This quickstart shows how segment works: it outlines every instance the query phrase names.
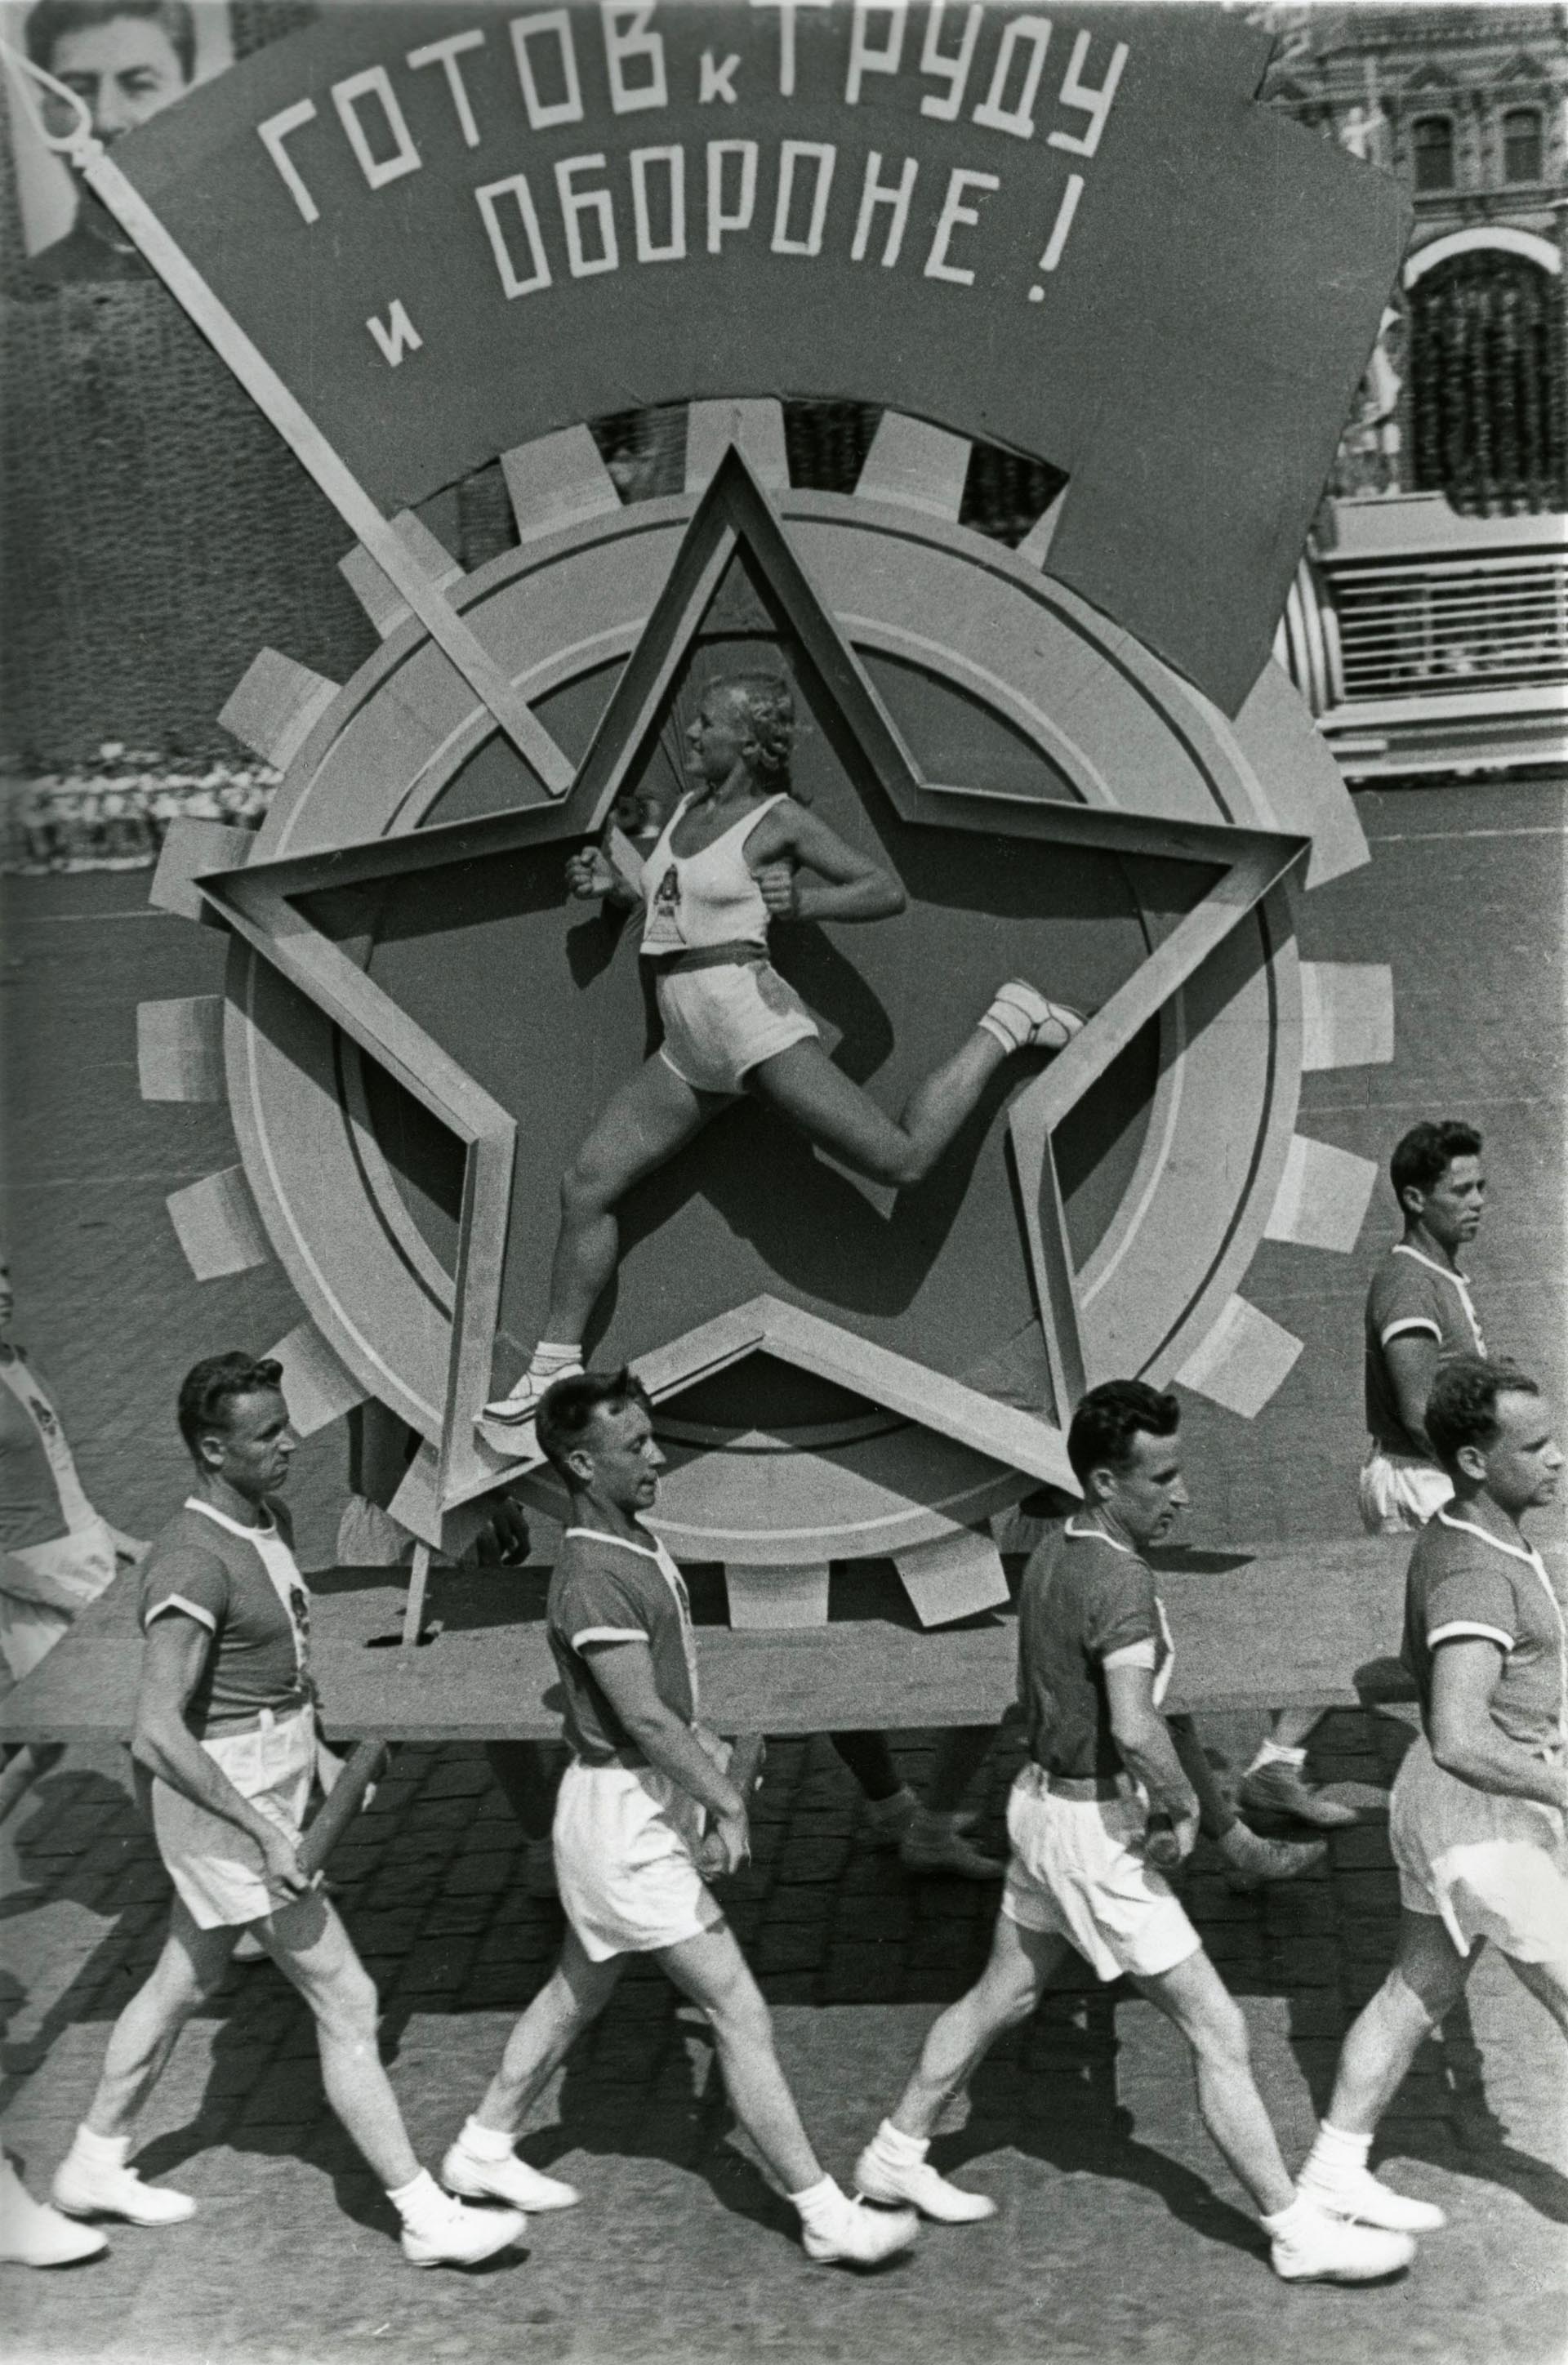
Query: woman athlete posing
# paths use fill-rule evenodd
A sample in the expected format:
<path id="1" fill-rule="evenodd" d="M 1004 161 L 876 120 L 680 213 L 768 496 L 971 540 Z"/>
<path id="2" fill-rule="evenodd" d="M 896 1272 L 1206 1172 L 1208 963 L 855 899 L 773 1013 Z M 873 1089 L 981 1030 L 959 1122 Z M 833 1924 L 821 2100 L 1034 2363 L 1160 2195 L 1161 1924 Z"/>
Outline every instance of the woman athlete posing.
<path id="1" fill-rule="evenodd" d="M 810 1138 L 878 1182 L 904 1187 L 923 1179 L 975 1107 L 990 1077 L 1007 1058 L 1028 1048 L 1059 1051 L 1084 1023 L 1081 1014 L 1018 981 L 1004 984 L 958 1050 L 916 1088 L 895 1123 L 830 1059 L 810 1012 L 767 960 L 767 928 L 775 916 L 843 922 L 890 918 L 905 909 L 904 891 L 886 869 L 849 846 L 790 793 L 793 701 L 782 678 L 748 672 L 712 684 L 688 734 L 689 768 L 700 784 L 680 801 L 645 864 L 641 898 L 647 904 L 641 954 L 655 963 L 664 1045 L 610 1102 L 566 1172 L 544 1336 L 511 1394 L 484 1407 L 483 1433 L 502 1451 L 529 1425 L 550 1383 L 581 1369 L 585 1327 L 619 1260 L 618 1204 L 633 1184 L 661 1166 L 738 1095 L 748 1091 L 790 1118 Z M 597 848 L 570 857 L 566 879 L 574 895 L 634 906 L 639 900 Z"/>

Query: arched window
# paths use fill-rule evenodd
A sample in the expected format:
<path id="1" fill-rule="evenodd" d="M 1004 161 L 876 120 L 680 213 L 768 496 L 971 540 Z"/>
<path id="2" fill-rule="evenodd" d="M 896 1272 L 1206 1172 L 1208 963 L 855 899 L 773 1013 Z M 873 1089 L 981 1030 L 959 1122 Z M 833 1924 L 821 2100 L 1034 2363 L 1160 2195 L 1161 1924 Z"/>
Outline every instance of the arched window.
<path id="1" fill-rule="evenodd" d="M 1428 115 L 1415 119 L 1412 134 L 1415 186 L 1417 192 L 1451 189 L 1455 184 L 1453 124 L 1447 115 Z"/>
<path id="2" fill-rule="evenodd" d="M 1501 248 L 1479 247 L 1452 255 L 1419 277 L 1410 290 L 1409 394 L 1414 490 L 1439 490 L 1460 510 L 1481 514 L 1549 510 L 1568 502 L 1562 279 L 1530 260 Z"/>
<path id="3" fill-rule="evenodd" d="M 1543 145 L 1541 112 L 1537 107 L 1529 106 L 1508 109 L 1503 117 L 1504 180 L 1509 184 L 1540 184 L 1543 178 Z"/>

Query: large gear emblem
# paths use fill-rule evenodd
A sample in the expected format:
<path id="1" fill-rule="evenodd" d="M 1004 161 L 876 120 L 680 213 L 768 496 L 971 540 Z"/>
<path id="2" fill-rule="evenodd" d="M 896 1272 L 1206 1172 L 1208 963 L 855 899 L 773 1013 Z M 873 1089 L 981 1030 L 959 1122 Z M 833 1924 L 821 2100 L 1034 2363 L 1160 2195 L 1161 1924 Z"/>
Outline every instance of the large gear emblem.
<path id="1" fill-rule="evenodd" d="M 399 523 L 426 569 L 562 750 L 577 785 L 553 797 L 363 552 L 344 561 L 383 646 L 341 688 L 269 649 L 257 657 L 223 719 L 283 779 L 258 841 L 185 832 L 154 891 L 194 916 L 215 906 L 235 932 L 224 995 L 142 1010 L 142 1090 L 155 1099 L 228 1094 L 242 1163 L 173 1196 L 170 1214 L 198 1278 L 280 1257 L 308 1316 L 282 1346 L 295 1413 L 314 1427 L 374 1395 L 426 1440 L 397 1508 L 430 1541 L 506 1468 L 474 1439 L 473 1412 L 534 1333 L 558 1173 L 595 1110 L 646 1047 L 633 947 L 561 898 L 564 846 L 665 765 L 670 717 L 703 670 L 765 642 L 793 674 L 805 712 L 801 765 L 834 826 L 883 846 L 911 895 L 906 921 L 779 954 L 838 1038 L 838 1059 L 886 1103 L 1001 976 L 1027 973 L 1099 1013 L 1069 1056 L 1015 1079 L 940 1186 L 897 1203 L 832 1167 L 746 1104 L 705 1136 L 702 1160 L 643 1185 L 599 1353 L 635 1359 L 654 1386 L 671 1468 L 661 1519 L 678 1553 L 725 1564 L 734 1623 L 811 1622 L 825 1615 L 829 1564 L 890 1556 L 928 1622 L 994 1603 L 1002 1578 L 987 1519 L 1064 1469 L 1058 1423 L 1078 1387 L 1114 1373 L 1177 1381 L 1252 1416 L 1282 1383 L 1300 1347 L 1240 1293 L 1263 1238 L 1349 1250 L 1375 1179 L 1372 1165 L 1295 1130 L 1301 1071 L 1393 1056 L 1389 972 L 1298 958 L 1298 898 L 1368 858 L 1348 792 L 1289 680 L 1270 665 L 1234 719 L 1048 574 L 1051 512 L 1012 551 L 958 521 L 971 445 L 954 432 L 885 412 L 852 496 L 791 488 L 777 402 L 693 403 L 683 494 L 624 505 L 586 427 L 502 454 L 520 543 L 467 577 L 411 515 Z"/>

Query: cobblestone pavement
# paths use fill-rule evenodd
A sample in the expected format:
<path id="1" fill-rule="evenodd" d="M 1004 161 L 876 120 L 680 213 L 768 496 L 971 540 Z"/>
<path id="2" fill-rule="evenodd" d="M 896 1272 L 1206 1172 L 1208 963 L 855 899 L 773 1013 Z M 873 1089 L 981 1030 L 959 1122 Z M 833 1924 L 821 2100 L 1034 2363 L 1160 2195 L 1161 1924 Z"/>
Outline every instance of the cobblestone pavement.
<path id="1" fill-rule="evenodd" d="M 654 1970 L 633 1971 L 533 2116 L 524 2150 L 585 2188 L 580 2211 L 533 2222 L 525 2250 L 476 2274 L 418 2275 L 398 2257 L 392 2214 L 323 2105 L 308 2018 L 270 1964 L 240 1970 L 183 2036 L 142 2128 L 141 2166 L 198 2197 L 199 2215 L 171 2233 L 115 2232 L 109 2258 L 56 2277 L 0 2268 L 0 2308 L 13 2359 L 114 2359 L 121 2365 L 311 2365 L 526 2357 L 541 2365 L 726 2365 L 761 2356 L 796 2365 L 882 2354 L 918 2365 L 1012 2365 L 1046 2357 L 1092 2365 L 1331 2365 L 1380 2352 L 1446 2365 L 1548 2365 L 1568 2321 L 1568 2062 L 1536 2004 L 1490 1956 L 1440 2042 L 1428 2046 L 1382 2135 L 1394 2182 L 1450 2211 L 1405 2282 L 1370 2291 L 1281 2288 L 1267 2270 L 1255 2225 L 1198 2124 L 1189 2068 L 1174 2034 L 1130 1990 L 1067 1984 L 987 2064 L 936 2146 L 938 2161 L 999 2198 L 999 2218 L 977 2229 L 928 2228 L 914 2257 L 869 2280 L 813 2268 L 731 2123 L 703 2025 Z M 914 1882 L 869 1842 L 854 1785 L 824 1742 L 778 1743 L 758 1811 L 755 1868 L 733 1888 L 731 1911 L 776 2012 L 784 2062 L 829 2166 L 841 2177 L 896 2089 L 935 2008 L 961 1990 L 983 1960 L 997 1890 L 948 1880 Z M 421 2157 L 433 2165 L 485 2082 L 513 2017 L 544 1977 L 561 1933 L 558 1910 L 522 1893 L 518 1832 L 477 1749 L 409 1747 L 332 1863 L 342 1908 L 383 1995 L 385 2048 Z M 118 1754 L 72 1752 L 3 1826 L 6 2000 L 3 2134 L 41 2193 L 91 2091 L 110 2023 L 157 1951 L 167 1886 L 126 1792 Z M 1346 2023 L 1391 1958 L 1398 1900 L 1379 1819 L 1334 1837 L 1331 1870 L 1256 1899 L 1232 1896 L 1212 1868 L 1190 1875 L 1189 1899 L 1213 1955 L 1245 2004 L 1262 2084 L 1292 2158 L 1305 2147 Z M 1337 1716 L 1323 1768 L 1350 1781 L 1386 1783 L 1406 1735 L 1394 1721 Z M 984 1778 L 991 1834 L 1014 1758 L 1001 1743 Z M 931 1737 L 905 1736 L 902 1764 L 919 1780 Z M 1207 1736 L 1237 1753 L 1251 1735 L 1215 1719 Z"/>

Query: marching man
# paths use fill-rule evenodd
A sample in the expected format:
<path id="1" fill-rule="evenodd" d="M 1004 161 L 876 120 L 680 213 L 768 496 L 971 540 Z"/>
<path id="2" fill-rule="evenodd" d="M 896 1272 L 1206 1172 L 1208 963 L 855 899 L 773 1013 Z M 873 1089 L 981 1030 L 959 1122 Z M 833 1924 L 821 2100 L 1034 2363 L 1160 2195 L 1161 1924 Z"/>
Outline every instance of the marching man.
<path id="1" fill-rule="evenodd" d="M 1523 1515 L 1555 1499 L 1563 1459 L 1535 1382 L 1512 1364 L 1465 1356 L 1440 1370 L 1425 1409 L 1425 1431 L 1454 1491 L 1418 1536 L 1408 1569 L 1404 1657 L 1418 1688 L 1423 1730 L 1404 1759 L 1391 1797 L 1390 1840 L 1401 1880 L 1402 1924 L 1395 1967 L 1347 2035 L 1329 2109 L 1304 2172 L 1303 2189 L 1343 2207 L 1375 2185 L 1365 2168 L 1372 2134 L 1424 2042 L 1457 2002 L 1488 1938 L 1568 2035 L 1568 1661 L 1562 1612 L 1544 1565 L 1519 1529 Z"/>
<path id="2" fill-rule="evenodd" d="M 377 1997 L 337 1913 L 297 1858 L 307 1802 L 318 1775 L 329 1788 L 342 1768 L 319 1741 L 308 1664 L 308 1598 L 291 1549 L 288 1516 L 275 1497 L 295 1448 L 277 1362 L 230 1352 L 197 1363 L 181 1384 L 178 1424 L 196 1470 L 192 1494 L 151 1547 L 142 1579 L 143 1664 L 131 1754 L 149 1788 L 150 1821 L 175 1891 L 168 1938 L 151 1977 L 117 2020 L 94 2101 L 52 2183 L 55 2207 L 73 2218 L 115 2217 L 143 2226 L 170 2226 L 194 2214 L 191 2196 L 145 2182 L 130 2164 L 134 2122 L 164 2068 L 184 2024 L 222 1979 L 241 1931 L 252 1929 L 314 2014 L 327 2099 L 399 2214 L 404 2257 L 420 2267 L 475 2264 L 516 2241 L 526 2223 L 515 2210 L 472 2210 L 440 2190 L 414 2156 L 377 2048 Z"/>
<path id="3" fill-rule="evenodd" d="M 1178 1400 L 1137 1381 L 1094 1387 L 1075 1411 L 1067 1447 L 1086 1508 L 1036 1550 L 1025 1575 L 1019 1616 L 1020 1693 L 1028 1730 L 1028 1757 L 1013 1788 L 1007 1816 L 1012 1850 L 990 1962 L 977 1985 L 934 2023 L 911 2081 L 856 2166 L 859 2192 L 880 2202 L 906 2202 L 936 2221 L 969 2222 L 994 2214 L 994 2202 L 946 2180 L 925 2158 L 937 2122 L 1003 2030 L 1027 2021 L 1070 1944 L 1109 1982 L 1127 1974 L 1185 2036 L 1195 2059 L 1200 2110 L 1211 2135 L 1260 2211 L 1275 2272 L 1284 2280 L 1372 2281 L 1406 2266 L 1414 2253 L 1409 2234 L 1394 2230 L 1414 2205 L 1367 2179 L 1348 2208 L 1295 2191 L 1250 2070 L 1247 2025 L 1165 1877 L 1195 1840 L 1200 1806 L 1159 1711 L 1173 1658 L 1169 1628 L 1144 1552 L 1166 1536 L 1187 1500 L 1178 1444 Z"/>
<path id="4" fill-rule="evenodd" d="M 648 1399 L 639 1382 L 626 1373 L 579 1373 L 550 1385 L 538 1410 L 538 1441 L 568 1487 L 572 1507 L 548 1596 L 548 1636 L 562 1681 L 565 1731 L 572 1754 L 557 1799 L 554 1836 L 560 1898 L 569 1923 L 557 1968 L 515 2025 L 497 2074 L 443 2162 L 443 2180 L 455 2192 L 509 2200 L 522 2207 L 560 2206 L 578 2196 L 519 2161 L 512 2146 L 527 2110 L 610 1997 L 629 1956 L 650 1953 L 709 2019 L 732 2107 L 800 2217 L 806 2255 L 820 2262 L 872 2265 L 911 2246 L 919 2229 L 914 2213 L 858 2208 L 821 2169 L 777 2058 L 769 2012 L 703 1872 L 734 1873 L 748 1855 L 747 1802 L 723 1769 L 729 1751 L 698 1723 L 697 1656 L 685 1585 L 673 1560 L 643 1522 L 655 1497 L 662 1455 L 654 1439 Z"/>

